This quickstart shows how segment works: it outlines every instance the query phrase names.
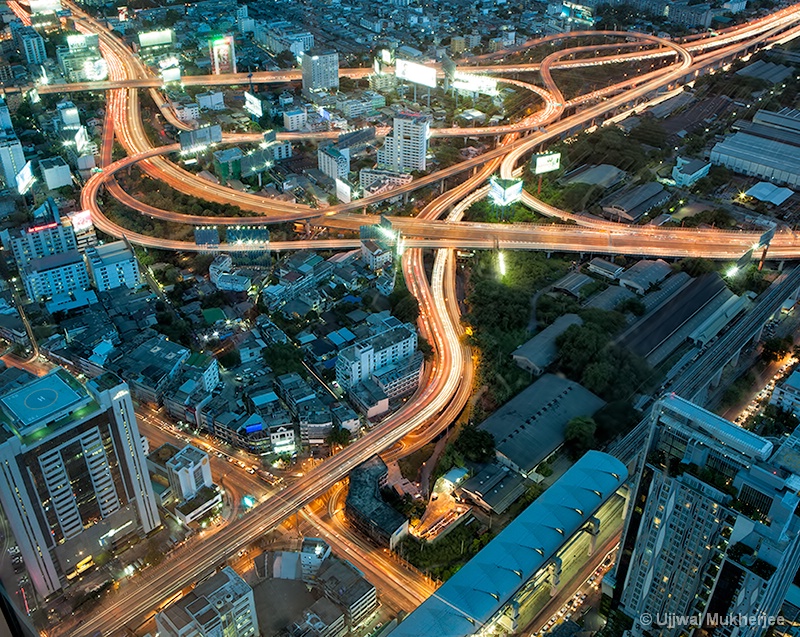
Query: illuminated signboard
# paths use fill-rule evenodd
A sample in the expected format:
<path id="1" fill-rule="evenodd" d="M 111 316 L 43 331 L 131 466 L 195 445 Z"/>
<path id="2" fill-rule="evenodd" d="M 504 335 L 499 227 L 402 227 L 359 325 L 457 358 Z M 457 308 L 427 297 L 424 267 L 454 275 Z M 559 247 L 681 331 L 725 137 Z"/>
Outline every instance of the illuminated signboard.
<path id="1" fill-rule="evenodd" d="M 209 41 L 212 70 L 214 74 L 236 73 L 236 63 L 234 41 L 233 36 L 229 35 Z"/>
<path id="2" fill-rule="evenodd" d="M 436 69 L 420 64 L 400 59 L 396 59 L 395 72 L 397 78 L 432 88 L 436 88 Z"/>
<path id="3" fill-rule="evenodd" d="M 180 67 L 175 66 L 170 68 L 162 69 L 160 74 L 161 78 L 164 83 L 175 82 L 179 82 L 181 79 L 181 72 Z"/>
<path id="4" fill-rule="evenodd" d="M 541 174 L 558 170 L 560 166 L 561 153 L 542 153 L 534 156 L 531 165 L 533 174 Z"/>
<path id="5" fill-rule="evenodd" d="M 85 60 L 83 66 L 83 72 L 87 81 L 101 81 L 108 78 L 108 67 L 107 62 L 102 58 L 92 60 Z"/>
<path id="6" fill-rule="evenodd" d="M 30 14 L 35 15 L 47 13 L 55 13 L 62 10 L 62 6 L 60 0 L 29 0 Z"/>
<path id="7" fill-rule="evenodd" d="M 17 191 L 21 196 L 28 192 L 35 180 L 33 173 L 32 161 L 28 161 L 19 173 L 15 177 Z"/>
<path id="8" fill-rule="evenodd" d="M 263 105 L 261 100 L 250 92 L 245 92 L 244 96 L 245 98 L 245 102 L 244 106 L 245 110 L 257 118 L 263 117 Z"/>
<path id="9" fill-rule="evenodd" d="M 391 65 L 393 61 L 393 56 L 390 50 L 386 49 L 382 49 L 380 52 L 380 59 L 382 63 L 387 65 Z"/>
<path id="10" fill-rule="evenodd" d="M 254 423 L 256 424 L 247 425 L 245 431 L 249 434 L 251 433 L 263 431 L 263 423 Z"/>
<path id="11" fill-rule="evenodd" d="M 76 147 L 79 153 L 83 153 L 89 144 L 89 139 L 87 131 L 84 125 L 77 129 L 74 139 Z"/>
<path id="12" fill-rule="evenodd" d="M 81 234 L 90 230 L 93 226 L 90 210 L 84 210 L 69 214 L 68 217 L 70 220 L 73 230 L 77 234 Z"/>
<path id="13" fill-rule="evenodd" d="M 57 228 L 59 223 L 53 222 L 50 223 L 41 225 L 28 228 L 27 231 L 28 234 L 31 234 L 46 230 Z"/>
<path id="14" fill-rule="evenodd" d="M 350 203 L 352 197 L 351 194 L 351 186 L 346 182 L 336 177 L 336 195 L 339 201 L 343 203 Z"/>
<path id="15" fill-rule="evenodd" d="M 503 206 L 507 206 L 520 200 L 522 195 L 523 183 L 522 179 L 500 179 L 493 177 L 490 181 L 490 189 L 489 196 L 496 205 Z"/>
<path id="16" fill-rule="evenodd" d="M 497 87 L 497 80 L 487 76 L 469 74 L 456 71 L 451 84 L 452 88 L 463 91 L 482 94 L 490 96 L 495 96 L 499 95 L 499 91 Z"/>
<path id="17" fill-rule="evenodd" d="M 174 31 L 171 29 L 164 29 L 153 31 L 145 32 L 138 34 L 139 46 L 143 48 L 157 46 L 173 45 L 175 38 Z"/>

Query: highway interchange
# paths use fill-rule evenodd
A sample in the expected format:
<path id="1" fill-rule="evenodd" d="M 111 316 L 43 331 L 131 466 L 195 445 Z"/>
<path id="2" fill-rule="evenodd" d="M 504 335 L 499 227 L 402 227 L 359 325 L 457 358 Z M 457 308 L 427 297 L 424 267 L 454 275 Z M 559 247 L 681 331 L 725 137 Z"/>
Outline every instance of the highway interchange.
<path id="1" fill-rule="evenodd" d="M 502 136 L 496 147 L 480 156 L 413 181 L 410 186 L 389 192 L 392 197 L 472 170 L 471 175 L 426 206 L 416 218 L 391 218 L 405 249 L 402 260 L 406 281 L 421 305 L 421 331 L 436 351 L 426 382 L 402 408 L 358 440 L 270 497 L 256 508 L 152 570 L 147 579 L 119 589 L 69 635 L 114 634 L 127 625 L 135 626 L 161 603 L 339 483 L 353 467 L 380 451 L 393 458 L 421 446 L 453 422 L 467 403 L 472 387 L 472 352 L 463 342 L 455 284 L 454 248 L 527 249 L 597 253 L 737 258 L 759 239 L 753 233 L 628 227 L 574 216 L 547 205 L 526 192 L 522 202 L 543 214 L 573 221 L 576 225 L 480 224 L 459 221 L 469 204 L 486 195 L 485 183 L 492 174 L 518 175 L 525 157 L 548 142 L 601 121 L 606 115 L 631 108 L 660 90 L 678 87 L 708 68 L 718 68 L 764 44 L 795 36 L 800 29 L 800 4 L 743 25 L 681 43 L 630 33 L 607 33 L 607 37 L 621 39 L 615 47 L 628 47 L 624 39 L 632 36 L 651 47 L 627 53 L 563 60 L 586 51 L 558 50 L 538 64 L 488 65 L 470 69 L 489 73 L 539 72 L 545 87 L 509 80 L 538 94 L 544 107 L 529 117 L 510 125 L 469 129 L 468 134 Z M 234 220 L 206 219 L 209 224 L 270 223 L 308 218 L 315 225 L 352 230 L 379 219 L 356 212 L 388 195 L 375 196 L 321 210 L 266 199 L 206 182 L 167 159 L 176 147 L 152 147 L 142 123 L 139 89 L 147 89 L 168 120 L 177 122 L 151 73 L 133 53 L 101 23 L 67 1 L 80 30 L 98 33 L 110 71 L 110 81 L 73 86 L 41 87 L 42 91 L 107 90 L 108 104 L 101 155 L 103 170 L 92 176 L 81 193 L 82 207 L 91 210 L 95 225 L 104 232 L 147 247 L 192 251 L 209 248 L 130 232 L 105 218 L 97 196 L 104 189 L 135 211 L 167 220 L 195 224 L 201 220 L 154 209 L 125 194 L 113 178 L 116 172 L 135 163 L 150 176 L 197 198 L 236 205 L 254 215 Z M 666 60 L 668 65 L 581 98 L 566 101 L 553 80 L 551 70 L 649 58 Z M 272 242 L 271 249 L 343 249 L 357 246 L 357 240 Z M 800 252 L 800 240 L 792 233 L 778 233 L 769 249 L 775 258 L 796 258 Z M 244 84 L 247 78 L 218 76 L 184 80 L 186 84 Z M 258 83 L 297 80 L 297 71 L 254 77 Z M 437 249 L 430 282 L 422 259 L 423 248 Z M 112 163 L 111 146 L 115 136 L 128 156 Z M 255 136 L 227 135 L 225 143 L 256 142 Z M 464 136 L 465 130 L 438 129 L 443 136 Z M 369 69 L 349 69 L 342 74 L 362 78 Z M 246 250 L 253 246 L 222 245 L 224 251 Z M 550 40 L 563 42 L 576 35 L 564 34 Z M 25 10 L 13 1 L 8 4 L 20 15 Z"/>

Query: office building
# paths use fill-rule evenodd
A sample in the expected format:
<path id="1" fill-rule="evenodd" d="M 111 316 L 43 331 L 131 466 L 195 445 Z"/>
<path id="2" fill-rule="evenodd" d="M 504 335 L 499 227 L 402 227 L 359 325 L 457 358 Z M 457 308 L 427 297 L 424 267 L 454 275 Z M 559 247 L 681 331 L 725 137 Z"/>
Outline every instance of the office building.
<path id="1" fill-rule="evenodd" d="M 59 590 L 80 561 L 90 555 L 112 550 L 133 534 L 146 535 L 161 525 L 147 469 L 136 418 L 127 385 L 113 374 L 103 374 L 83 386 L 65 370 L 59 368 L 42 377 L 25 376 L 0 382 L 0 502 L 33 584 L 39 594 L 44 598 Z"/>
<path id="2" fill-rule="evenodd" d="M 310 32 L 301 30 L 286 21 L 274 21 L 269 23 L 255 23 L 253 32 L 254 40 L 276 54 L 289 49 L 295 56 L 299 56 L 314 47 L 314 36 Z"/>
<path id="3" fill-rule="evenodd" d="M 350 171 L 350 158 L 349 149 L 345 149 L 339 150 L 334 144 L 318 149 L 318 166 L 319 170 L 332 179 L 346 179 Z"/>
<path id="4" fill-rule="evenodd" d="M 194 497 L 202 487 L 211 487 L 213 483 L 208 454 L 192 445 L 187 445 L 166 462 L 166 470 L 172 493 L 178 501 L 188 500 Z"/>
<path id="5" fill-rule="evenodd" d="M 69 129 L 77 128 L 81 126 L 80 114 L 78 109 L 72 101 L 62 101 L 56 106 L 61 122 L 62 128 Z"/>
<path id="6" fill-rule="evenodd" d="M 106 79 L 108 75 L 108 67 L 101 54 L 98 34 L 74 34 L 67 36 L 66 45 L 57 45 L 56 50 L 57 62 L 63 74 L 72 82 L 97 81 Z"/>
<path id="7" fill-rule="evenodd" d="M 302 89 L 304 93 L 332 89 L 338 90 L 339 84 L 339 57 L 337 52 L 332 51 L 320 52 L 308 51 L 303 53 L 301 62 L 302 70 Z"/>
<path id="8" fill-rule="evenodd" d="M 195 96 L 199 107 L 201 109 L 217 111 L 225 109 L 224 96 L 221 91 L 208 91 L 206 92 L 200 93 Z"/>
<path id="9" fill-rule="evenodd" d="M 283 113 L 283 120 L 285 131 L 296 131 L 301 130 L 307 126 L 307 113 L 305 109 L 295 108 L 297 109 L 291 109 Z"/>
<path id="10" fill-rule="evenodd" d="M 570 590 L 580 575 L 587 558 L 616 536 L 627 506 L 627 491 L 624 485 L 628 475 L 625 465 L 611 456 L 597 451 L 589 451 L 571 467 L 474 557 L 462 567 L 431 596 L 389 633 L 393 637 L 418 637 L 422 635 L 435 635 L 439 637 L 496 636 L 521 635 L 523 630 L 562 589 Z"/>
<path id="11" fill-rule="evenodd" d="M 160 637 L 251 637 L 259 634 L 254 598 L 252 589 L 231 567 L 227 566 L 207 580 L 199 584 L 191 591 L 156 615 L 156 627 Z"/>
<path id="12" fill-rule="evenodd" d="M 124 286 L 132 289 L 140 286 L 141 280 L 138 262 L 131 248 L 123 240 L 95 247 L 86 248 L 86 258 L 93 284 L 97 290 L 102 292 Z"/>
<path id="13" fill-rule="evenodd" d="M 647 634 L 667 637 L 711 631 L 718 635 L 737 637 L 762 635 L 767 627 L 763 625 L 714 625 L 717 618 L 746 615 L 764 619 L 777 614 L 800 564 L 800 519 L 797 514 L 800 460 L 800 430 L 788 438 L 776 449 L 774 443 L 739 427 L 673 394 L 658 400 L 652 411 L 647 454 L 637 477 L 636 509 L 629 513 L 616 572 L 612 579 L 620 609 L 633 619 L 633 635 Z M 703 628 L 669 625 L 644 625 L 640 619 L 648 614 L 656 616 L 702 617 Z"/>
<path id="14" fill-rule="evenodd" d="M 21 142 L 14 136 L 8 136 L 0 139 L 0 167 L 2 165 L 3 177 L 6 187 L 11 188 L 16 188 L 16 176 L 22 170 L 26 163 Z"/>
<path id="15" fill-rule="evenodd" d="M 30 261 L 20 272 L 27 295 L 31 300 L 50 299 L 58 295 L 65 294 L 69 295 L 82 290 L 87 290 L 90 286 L 90 281 L 83 257 L 76 249 L 68 252 L 47 256 Z"/>
<path id="16" fill-rule="evenodd" d="M 18 31 L 17 38 L 18 46 L 21 54 L 23 54 L 28 65 L 39 65 L 44 64 L 47 58 L 44 41 L 41 35 L 32 27 L 24 27 Z"/>
<path id="17" fill-rule="evenodd" d="M 51 158 L 40 160 L 39 165 L 47 190 L 54 190 L 72 185 L 72 177 L 69 166 L 65 160 L 60 156 L 56 156 Z"/>
<path id="18" fill-rule="evenodd" d="M 417 332 L 411 324 L 400 324 L 396 326 L 341 350 L 336 363 L 336 375 L 337 381 L 343 389 L 347 390 L 356 385 L 371 378 L 374 373 L 398 361 L 409 358 L 413 355 L 417 347 Z"/>
<path id="19" fill-rule="evenodd" d="M 0 98 L 0 129 L 5 130 L 13 129 L 12 121 L 10 116 L 10 112 L 5 99 Z"/>
<path id="20" fill-rule="evenodd" d="M 377 152 L 377 162 L 379 166 L 393 171 L 406 172 L 425 170 L 430 132 L 430 116 L 419 113 L 404 112 L 399 114 L 394 118 L 393 129 L 390 135 L 386 137 L 384 144 Z"/>
<path id="21" fill-rule="evenodd" d="M 52 198 L 48 198 L 39 208 L 34 211 L 35 223 L 19 228 L 1 234 L 5 249 L 12 252 L 17 266 L 20 270 L 33 260 L 47 256 L 66 252 L 77 249 L 77 241 L 72 227 L 63 225 L 57 206 Z"/>

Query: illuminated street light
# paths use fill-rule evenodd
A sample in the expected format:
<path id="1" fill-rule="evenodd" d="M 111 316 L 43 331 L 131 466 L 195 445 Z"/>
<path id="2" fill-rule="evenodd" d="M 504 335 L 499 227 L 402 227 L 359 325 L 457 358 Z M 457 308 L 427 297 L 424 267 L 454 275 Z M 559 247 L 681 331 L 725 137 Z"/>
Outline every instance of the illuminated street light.
<path id="1" fill-rule="evenodd" d="M 731 278 L 733 278 L 739 272 L 739 268 L 735 265 L 728 268 L 725 273 L 726 277 Z"/>

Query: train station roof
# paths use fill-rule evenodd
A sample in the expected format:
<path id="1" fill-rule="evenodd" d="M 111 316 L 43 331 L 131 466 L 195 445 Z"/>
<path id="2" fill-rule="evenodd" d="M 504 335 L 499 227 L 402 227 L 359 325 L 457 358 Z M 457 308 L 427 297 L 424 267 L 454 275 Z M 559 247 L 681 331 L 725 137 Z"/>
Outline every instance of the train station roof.
<path id="1" fill-rule="evenodd" d="M 418 637 L 422 635 L 435 635 L 439 637 L 464 637 L 477 633 L 513 596 L 522 586 L 550 560 L 570 537 L 583 526 L 596 511 L 627 480 L 628 472 L 624 464 L 615 458 L 602 452 L 589 451 L 470 561 L 391 632 L 391 637 Z"/>

